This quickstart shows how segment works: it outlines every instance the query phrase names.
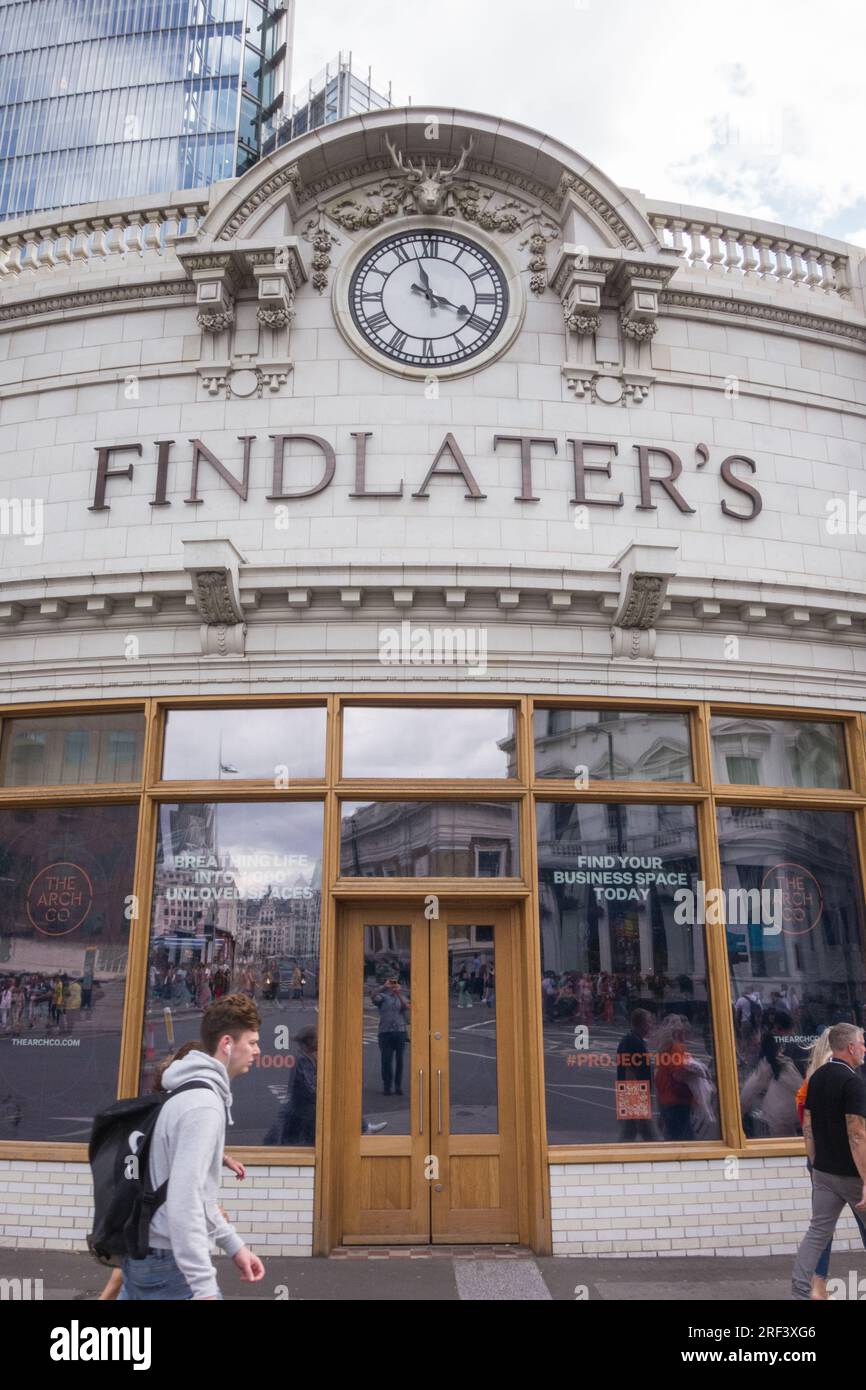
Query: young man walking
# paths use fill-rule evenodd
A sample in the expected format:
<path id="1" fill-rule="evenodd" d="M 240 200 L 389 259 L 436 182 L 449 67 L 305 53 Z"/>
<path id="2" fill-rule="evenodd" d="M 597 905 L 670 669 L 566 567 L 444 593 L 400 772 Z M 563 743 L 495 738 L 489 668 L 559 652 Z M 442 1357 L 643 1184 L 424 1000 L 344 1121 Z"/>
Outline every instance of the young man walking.
<path id="1" fill-rule="evenodd" d="M 166 1067 L 161 1083 L 168 1093 L 193 1080 L 207 1083 L 165 1101 L 154 1130 L 149 1162 L 149 1178 L 154 1188 L 168 1180 L 167 1197 L 151 1220 L 148 1255 L 142 1260 L 126 1259 L 123 1263 L 124 1283 L 120 1300 L 210 1300 L 222 1298 L 210 1254 L 211 1240 L 236 1263 L 244 1281 L 255 1282 L 264 1276 L 264 1267 L 222 1215 L 217 1204 L 223 1157 L 227 1114 L 231 1123 L 231 1081 L 248 1072 L 258 1053 L 260 1017 L 253 1001 L 245 995 L 229 995 L 211 1004 L 202 1014 L 200 1047 Z"/>
<path id="2" fill-rule="evenodd" d="M 853 1024 L 841 1023 L 829 1028 L 828 1040 L 832 1054 L 827 1063 L 811 1075 L 806 1096 L 803 1129 L 807 1154 L 813 1166 L 812 1221 L 796 1257 L 792 1279 L 793 1299 L 801 1301 L 810 1300 L 811 1280 L 822 1252 L 833 1235 L 839 1215 L 847 1204 L 856 1215 L 866 1209 L 866 1091 L 861 1072 L 866 1052 L 863 1030 Z"/>

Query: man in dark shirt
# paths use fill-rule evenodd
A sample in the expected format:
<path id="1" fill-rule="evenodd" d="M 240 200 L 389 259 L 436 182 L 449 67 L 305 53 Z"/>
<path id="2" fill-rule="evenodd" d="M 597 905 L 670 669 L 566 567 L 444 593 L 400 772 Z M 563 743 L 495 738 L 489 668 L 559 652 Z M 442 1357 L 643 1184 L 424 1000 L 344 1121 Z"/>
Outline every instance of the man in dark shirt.
<path id="1" fill-rule="evenodd" d="M 795 1300 L 808 1300 L 811 1295 L 811 1280 L 821 1253 L 834 1233 L 838 1217 L 847 1204 L 857 1214 L 866 1210 L 866 1089 L 860 1073 L 866 1054 L 863 1030 L 853 1024 L 841 1023 L 830 1028 L 827 1035 L 833 1057 L 813 1073 L 807 1089 L 803 1127 L 807 1154 L 813 1166 L 812 1221 L 796 1257 L 792 1279 L 792 1292 Z"/>
<path id="2" fill-rule="evenodd" d="M 654 1023 L 652 1017 L 647 1010 L 637 1009 L 632 1014 L 630 1020 L 630 1031 L 620 1040 L 617 1050 L 617 1082 L 646 1082 L 647 1108 L 651 1107 L 651 1060 L 646 1041 Z M 624 1142 L 642 1139 L 652 1142 L 657 1139 L 654 1123 L 648 1113 L 645 1117 L 623 1120 L 621 1137 Z"/>

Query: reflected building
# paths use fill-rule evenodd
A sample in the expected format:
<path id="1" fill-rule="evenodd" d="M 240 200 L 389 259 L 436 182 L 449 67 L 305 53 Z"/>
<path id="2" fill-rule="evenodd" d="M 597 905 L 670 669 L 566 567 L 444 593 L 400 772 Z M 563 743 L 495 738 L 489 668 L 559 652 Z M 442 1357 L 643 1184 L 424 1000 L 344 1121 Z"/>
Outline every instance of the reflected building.
<path id="1" fill-rule="evenodd" d="M 125 5 L 85 5 L 73 0 L 0 0 L 3 52 L 0 62 L 0 217 L 13 218 L 37 211 L 153 193 L 197 189 L 244 172 L 261 157 L 263 125 L 283 106 L 290 74 L 294 0 L 137 0 Z"/>
<path id="2" fill-rule="evenodd" d="M 294 94 L 288 106 L 281 104 L 268 119 L 263 140 L 263 154 L 267 154 L 306 133 L 350 116 L 373 110 L 388 109 L 392 104 L 392 93 L 390 81 L 386 93 L 373 87 L 372 68 L 365 68 L 355 60 L 351 51 L 341 52 Z"/>

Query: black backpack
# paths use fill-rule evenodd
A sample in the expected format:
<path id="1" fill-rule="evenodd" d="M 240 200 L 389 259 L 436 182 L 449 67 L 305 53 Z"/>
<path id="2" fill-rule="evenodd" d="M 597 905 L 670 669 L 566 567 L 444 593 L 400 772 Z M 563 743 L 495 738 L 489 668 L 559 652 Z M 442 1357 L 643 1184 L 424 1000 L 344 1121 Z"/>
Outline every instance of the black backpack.
<path id="1" fill-rule="evenodd" d="M 116 1264 L 124 1257 L 143 1259 L 148 1252 L 150 1223 L 156 1211 L 166 1199 L 168 1180 L 155 1189 L 151 1187 L 148 1176 L 148 1162 L 155 1125 L 162 1108 L 174 1096 L 191 1089 L 203 1088 L 213 1090 L 206 1081 L 189 1081 L 174 1090 L 116 1102 L 95 1116 L 89 1144 L 89 1156 L 94 1188 L 94 1225 L 86 1240 L 92 1254 L 104 1264 Z"/>

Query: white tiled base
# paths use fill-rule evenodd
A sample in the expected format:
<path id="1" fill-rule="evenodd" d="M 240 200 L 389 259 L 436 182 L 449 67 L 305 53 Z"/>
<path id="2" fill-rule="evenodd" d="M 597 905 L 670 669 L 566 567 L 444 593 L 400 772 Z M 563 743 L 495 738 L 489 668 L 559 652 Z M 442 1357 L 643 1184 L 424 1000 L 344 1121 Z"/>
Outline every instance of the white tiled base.
<path id="1" fill-rule="evenodd" d="M 709 1255 L 727 1256 L 794 1255 L 808 1225 L 811 1211 L 810 1184 L 803 1158 L 731 1159 L 727 1160 L 550 1165 L 550 1188 L 554 1254 L 627 1257 Z M 840 1251 L 862 1249 L 854 1218 L 846 1210 L 839 1222 L 833 1248 Z"/>
<path id="2" fill-rule="evenodd" d="M 0 1160 L 0 1248 L 33 1248 L 77 1251 L 86 1249 L 86 1235 L 92 1224 L 92 1186 L 89 1164 L 77 1163 Z M 312 1254 L 314 1171 L 312 1166 L 248 1166 L 243 1184 L 226 1172 L 219 1199 L 234 1226 L 251 1247 L 271 1255 L 302 1256 Z"/>

